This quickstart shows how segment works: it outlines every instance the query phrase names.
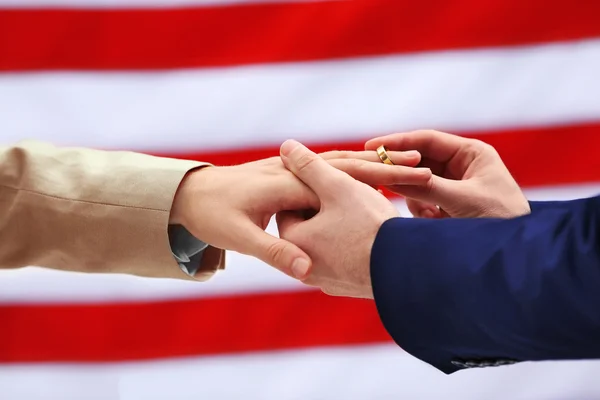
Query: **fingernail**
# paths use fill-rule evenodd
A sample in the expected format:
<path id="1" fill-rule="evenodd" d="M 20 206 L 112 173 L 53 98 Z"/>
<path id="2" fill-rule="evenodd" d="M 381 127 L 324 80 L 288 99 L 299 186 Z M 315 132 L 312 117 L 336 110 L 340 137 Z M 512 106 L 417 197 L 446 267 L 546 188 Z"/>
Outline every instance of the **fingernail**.
<path id="1" fill-rule="evenodd" d="M 408 151 L 402 152 L 402 154 L 404 157 L 411 158 L 416 158 L 420 157 L 420 153 L 418 151 L 414 150 L 412 150 Z"/>
<path id="2" fill-rule="evenodd" d="M 300 143 L 292 139 L 288 139 L 290 140 L 287 140 L 282 144 L 280 148 L 280 152 L 281 156 L 287 157 Z"/>
<path id="3" fill-rule="evenodd" d="M 372 143 L 374 143 L 374 141 L 373 139 L 366 141 L 364 148 L 365 146 L 365 150 L 372 150 L 376 148 Z"/>
<path id="4" fill-rule="evenodd" d="M 300 279 L 304 278 L 307 274 L 310 267 L 310 264 L 306 259 L 302 258 L 296 258 L 292 264 L 291 269 L 293 274 L 296 278 Z"/>

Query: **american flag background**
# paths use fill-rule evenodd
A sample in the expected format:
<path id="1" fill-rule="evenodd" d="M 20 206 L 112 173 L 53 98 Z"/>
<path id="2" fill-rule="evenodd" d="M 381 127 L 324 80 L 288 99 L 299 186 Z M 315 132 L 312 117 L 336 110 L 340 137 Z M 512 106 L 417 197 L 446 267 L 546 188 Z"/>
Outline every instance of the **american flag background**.
<path id="1" fill-rule="evenodd" d="M 478 138 L 495 146 L 530 199 L 568 199 L 600 193 L 600 1 L 594 0 L 321 0 L 0 0 L 0 143 L 9 144 L 25 138 L 105 149 L 127 149 L 158 155 L 196 159 L 224 166 L 276 155 L 280 144 L 287 138 L 298 139 L 316 151 L 362 148 L 365 140 L 379 135 L 427 127 Z M 302 285 L 250 257 L 229 252 L 227 269 L 206 283 L 59 272 L 34 267 L 0 272 L 0 399 L 123 400 L 154 399 L 384 399 L 600 399 L 600 362 L 544 362 L 464 371 L 447 376 L 408 355 L 393 343 L 380 323 L 373 301 L 329 297 Z M 392 199 L 406 216 L 410 216 L 401 199 Z"/>

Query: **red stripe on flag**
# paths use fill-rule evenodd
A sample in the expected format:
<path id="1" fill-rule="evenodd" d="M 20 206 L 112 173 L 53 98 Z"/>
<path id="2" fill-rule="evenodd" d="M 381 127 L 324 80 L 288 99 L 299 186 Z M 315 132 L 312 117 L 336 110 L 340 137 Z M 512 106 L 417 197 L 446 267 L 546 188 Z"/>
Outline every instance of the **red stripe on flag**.
<path id="1" fill-rule="evenodd" d="M 18 305 L 0 306 L 0 362 L 51 362 L 55 361 L 94 362 L 137 360 L 194 355 L 209 355 L 336 345 L 348 345 L 386 342 L 390 340 L 379 320 L 373 301 L 331 297 L 314 291 L 302 292 L 253 295 L 207 299 L 196 299 L 130 304 L 74 305 Z"/>
<path id="2" fill-rule="evenodd" d="M 598 154 L 600 147 L 600 122 L 583 125 L 490 132 L 470 132 L 462 135 L 485 141 L 496 148 L 507 166 L 519 184 L 528 187 L 594 182 L 600 182 L 600 158 Z M 268 148 L 234 150 L 215 153 L 173 154 L 163 155 L 204 161 L 219 165 L 233 165 L 279 155 L 279 147 Z M 320 152 L 331 150 L 364 150 L 364 141 L 309 146 L 313 151 Z"/>
<path id="3" fill-rule="evenodd" d="M 138 70 L 239 65 L 245 64 L 329 59 L 449 49 L 517 45 L 581 39 L 600 36 L 600 1 L 540 0 L 492 0 L 475 3 L 459 0 L 399 1 L 395 0 L 355 0 L 299 3 L 165 9 L 21 9 L 0 11 L 0 70 L 9 71 L 73 69 L 88 70 Z"/>

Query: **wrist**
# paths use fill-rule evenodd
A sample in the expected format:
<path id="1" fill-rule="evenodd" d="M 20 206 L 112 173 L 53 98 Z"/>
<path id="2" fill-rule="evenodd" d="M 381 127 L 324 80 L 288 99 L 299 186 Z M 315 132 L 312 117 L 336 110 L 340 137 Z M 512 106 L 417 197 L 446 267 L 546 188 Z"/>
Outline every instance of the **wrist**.
<path id="1" fill-rule="evenodd" d="M 187 172 L 181 181 L 174 197 L 169 219 L 169 224 L 187 226 L 187 222 L 190 218 L 189 216 L 193 209 L 201 199 L 200 188 L 205 188 L 206 184 L 202 182 L 206 174 L 206 170 L 211 169 L 209 165 L 193 169 Z"/>

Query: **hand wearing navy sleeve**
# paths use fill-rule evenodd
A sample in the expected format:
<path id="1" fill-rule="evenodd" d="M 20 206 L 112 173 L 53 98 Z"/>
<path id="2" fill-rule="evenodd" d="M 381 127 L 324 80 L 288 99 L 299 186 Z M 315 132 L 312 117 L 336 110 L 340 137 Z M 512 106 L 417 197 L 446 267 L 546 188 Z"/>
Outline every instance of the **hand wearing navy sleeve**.
<path id="1" fill-rule="evenodd" d="M 447 373 L 463 368 L 503 365 L 521 361 L 600 358 L 600 198 L 563 202 L 529 203 L 493 148 L 479 141 L 434 131 L 415 131 L 374 139 L 365 144 L 368 151 L 383 145 L 395 151 L 417 150 L 422 156 L 421 166 L 430 168 L 434 174 L 426 184 L 386 186 L 391 190 L 406 197 L 409 210 L 419 218 L 403 219 L 391 210 L 389 201 L 366 185 L 339 174 L 315 158 L 315 154 L 299 144 L 286 142 L 282 147 L 283 163 L 318 195 L 321 204 L 320 211 L 312 219 L 297 213 L 280 213 L 278 221 L 281 236 L 302 248 L 315 261 L 304 282 L 335 295 L 375 298 L 382 321 L 396 342 L 408 352 Z"/>

